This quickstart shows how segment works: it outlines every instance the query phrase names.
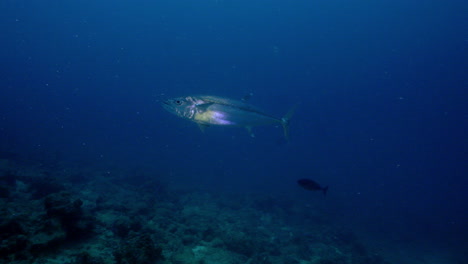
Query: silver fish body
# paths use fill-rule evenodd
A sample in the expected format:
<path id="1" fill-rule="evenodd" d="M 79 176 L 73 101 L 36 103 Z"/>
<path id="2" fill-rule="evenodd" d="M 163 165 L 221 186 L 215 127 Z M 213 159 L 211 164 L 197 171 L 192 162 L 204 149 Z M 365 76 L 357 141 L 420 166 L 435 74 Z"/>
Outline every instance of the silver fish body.
<path id="1" fill-rule="evenodd" d="M 283 118 L 276 118 L 263 112 L 257 108 L 244 102 L 215 96 L 188 96 L 184 97 L 180 97 L 168 100 L 163 103 L 164 108 L 170 112 L 180 117 L 187 119 L 196 123 L 202 128 L 212 125 L 229 126 L 242 126 L 248 128 L 249 132 L 251 127 L 261 125 L 276 124 L 280 124 L 284 127 L 285 138 L 289 137 L 288 127 L 290 118 L 294 110 L 292 110 Z"/>

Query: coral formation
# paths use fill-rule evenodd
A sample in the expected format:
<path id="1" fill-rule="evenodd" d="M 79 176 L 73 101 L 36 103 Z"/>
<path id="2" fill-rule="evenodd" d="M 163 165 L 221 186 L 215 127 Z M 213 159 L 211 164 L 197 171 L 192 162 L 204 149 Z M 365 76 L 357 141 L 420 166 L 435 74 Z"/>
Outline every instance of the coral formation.
<path id="1" fill-rule="evenodd" d="M 291 264 L 359 264 L 363 263 L 378 264 L 387 263 L 383 258 L 368 250 L 353 232 L 333 226 L 320 211 L 302 207 L 286 199 L 257 194 L 237 196 L 195 191 L 173 192 L 160 181 L 144 175 L 137 179 L 125 176 L 125 172 L 116 172 L 112 174 L 96 171 L 95 176 L 77 177 L 81 173 L 70 169 L 72 175 L 62 175 L 61 180 L 52 179 L 50 175 L 59 175 L 58 171 L 45 171 L 43 167 L 36 174 L 34 167 L 30 168 L 10 162 L 7 168 L 0 168 L 0 212 L 2 216 L 0 223 L 0 263 L 23 264 L 27 263 L 40 264 L 66 263 L 77 264 Z"/>
<path id="2" fill-rule="evenodd" d="M 162 248 L 156 246 L 150 235 L 146 234 L 136 235 L 122 242 L 122 244 L 114 253 L 115 260 L 117 264 L 150 264 L 157 263 L 158 261 L 163 259 Z"/>

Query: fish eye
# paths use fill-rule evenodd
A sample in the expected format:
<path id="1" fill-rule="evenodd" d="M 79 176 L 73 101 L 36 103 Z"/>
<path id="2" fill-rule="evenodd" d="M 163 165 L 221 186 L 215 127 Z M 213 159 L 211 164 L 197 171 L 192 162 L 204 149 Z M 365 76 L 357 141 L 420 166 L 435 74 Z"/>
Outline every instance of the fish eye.
<path id="1" fill-rule="evenodd" d="M 183 103 L 179 100 L 177 100 L 174 102 L 178 105 L 181 105 Z"/>

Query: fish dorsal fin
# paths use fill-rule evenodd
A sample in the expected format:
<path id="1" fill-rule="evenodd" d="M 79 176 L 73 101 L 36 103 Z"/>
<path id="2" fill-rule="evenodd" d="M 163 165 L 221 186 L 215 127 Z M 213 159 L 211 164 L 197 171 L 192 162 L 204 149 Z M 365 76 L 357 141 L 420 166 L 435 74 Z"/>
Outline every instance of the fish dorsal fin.
<path id="1" fill-rule="evenodd" d="M 207 127 L 209 127 L 209 125 L 202 124 L 198 124 L 198 126 L 203 133 L 204 133 Z"/>
<path id="2" fill-rule="evenodd" d="M 253 95 L 253 93 L 249 93 L 247 94 L 244 96 L 243 96 L 241 100 L 245 102 L 249 101 L 250 99 Z"/>

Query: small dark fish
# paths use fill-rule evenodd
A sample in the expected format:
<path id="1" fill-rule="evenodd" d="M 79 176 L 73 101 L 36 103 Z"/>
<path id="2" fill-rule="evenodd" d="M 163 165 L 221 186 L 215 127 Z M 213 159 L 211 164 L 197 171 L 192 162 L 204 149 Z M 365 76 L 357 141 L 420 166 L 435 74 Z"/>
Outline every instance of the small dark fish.
<path id="1" fill-rule="evenodd" d="M 324 194 L 325 196 L 327 192 L 329 187 L 328 186 L 324 187 L 322 187 L 316 182 L 312 180 L 308 179 L 301 179 L 297 181 L 298 185 L 307 190 L 313 191 L 317 191 L 322 190 Z"/>

